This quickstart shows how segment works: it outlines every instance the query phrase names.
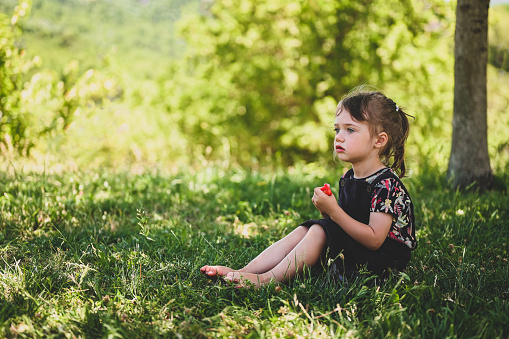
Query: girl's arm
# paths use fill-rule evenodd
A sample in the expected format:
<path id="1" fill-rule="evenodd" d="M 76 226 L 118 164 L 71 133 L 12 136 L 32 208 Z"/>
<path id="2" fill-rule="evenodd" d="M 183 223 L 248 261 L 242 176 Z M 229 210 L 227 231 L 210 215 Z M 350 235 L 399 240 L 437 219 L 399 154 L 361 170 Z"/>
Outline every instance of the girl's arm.
<path id="1" fill-rule="evenodd" d="M 358 221 L 349 216 L 337 203 L 334 195 L 330 196 L 321 191 L 320 187 L 316 187 L 314 191 L 313 202 L 319 211 L 326 214 L 344 230 L 348 234 L 355 240 L 370 250 L 377 250 L 384 242 L 390 229 L 392 222 L 392 215 L 387 213 L 379 212 L 370 212 L 369 223 L 365 224 Z"/>

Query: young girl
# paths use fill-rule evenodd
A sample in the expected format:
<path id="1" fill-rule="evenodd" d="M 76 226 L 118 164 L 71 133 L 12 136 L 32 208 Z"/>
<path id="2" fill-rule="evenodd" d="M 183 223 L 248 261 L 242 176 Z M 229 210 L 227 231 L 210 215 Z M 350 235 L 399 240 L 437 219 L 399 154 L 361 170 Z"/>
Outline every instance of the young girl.
<path id="1" fill-rule="evenodd" d="M 335 154 L 340 160 L 351 163 L 352 167 L 339 181 L 339 200 L 322 192 L 320 187 L 315 188 L 312 201 L 324 219 L 306 221 L 281 240 L 271 245 L 244 267 L 238 270 L 223 266 L 203 266 L 200 271 L 208 277 L 223 277 L 241 287 L 252 284 L 256 287 L 267 284 L 274 280 L 280 282 L 288 281 L 303 271 L 304 267 L 319 264 L 323 256 L 332 261 L 331 269 L 342 276 L 349 276 L 363 266 L 377 274 L 382 274 L 389 269 L 403 270 L 409 261 L 411 252 L 416 248 L 414 209 L 409 194 L 399 178 L 405 176 L 404 148 L 409 130 L 407 114 L 390 99 L 380 92 L 357 91 L 348 95 L 337 106 L 334 128 L 336 135 L 334 141 Z"/>

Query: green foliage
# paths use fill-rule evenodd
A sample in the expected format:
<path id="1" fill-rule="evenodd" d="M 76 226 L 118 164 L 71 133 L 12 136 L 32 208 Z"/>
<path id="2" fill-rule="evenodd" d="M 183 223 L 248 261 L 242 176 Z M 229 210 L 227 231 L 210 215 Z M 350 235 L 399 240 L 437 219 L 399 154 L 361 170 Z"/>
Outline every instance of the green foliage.
<path id="1" fill-rule="evenodd" d="M 106 101 L 119 95 L 119 90 L 116 79 L 106 74 L 92 69 L 80 73 L 77 61 L 72 61 L 63 69 L 61 74 L 54 70 L 44 69 L 34 69 L 41 62 L 38 56 L 29 61 L 25 59 L 26 52 L 18 47 L 22 27 L 19 22 L 29 13 L 31 1 L 20 1 L 13 14 L 9 24 L 6 16 L 2 15 L 1 28 L 3 37 L 0 47 L 0 56 L 2 60 L 0 71 L 2 83 L 0 91 L 0 144 L 4 153 L 12 153 L 14 149 L 26 155 L 41 138 L 47 138 L 48 134 L 59 134 L 69 128 L 76 114 L 88 114 Z"/>
<path id="2" fill-rule="evenodd" d="M 26 66 L 24 75 L 15 77 L 17 90 L 5 93 L 20 127 L 3 124 L 2 131 L 14 130 L 10 143 L 3 140 L 2 154 L 8 153 L 13 140 L 25 140 L 12 147 L 37 159 L 45 155 L 57 162 L 68 162 L 81 166 L 97 166 L 176 169 L 180 166 L 204 167 L 210 164 L 257 166 L 316 162 L 326 166 L 332 165 L 331 147 L 333 134 L 330 127 L 337 101 L 354 86 L 365 83 L 377 86 L 414 116 L 407 151 L 409 167 L 414 175 L 428 170 L 445 171 L 450 150 L 453 88 L 454 1 L 313 1 L 247 1 L 240 7 L 227 1 L 199 2 L 195 0 L 107 1 L 81 1 L 37 0 L 8 45 L 18 49 L 18 60 Z M 494 169 L 501 174 L 509 158 L 507 142 L 509 80 L 507 74 L 489 66 L 488 77 L 489 152 Z M 503 6 L 490 8 L 490 42 L 504 41 Z M 17 0 L 2 0 L 0 10 L 11 16 Z M 173 34 L 176 21 L 180 34 Z"/>
<path id="3" fill-rule="evenodd" d="M 379 84 L 395 93 L 389 95 L 419 111 L 425 106 L 424 118 L 450 98 L 451 78 L 442 76 L 453 64 L 446 42 L 451 34 L 452 6 L 442 1 L 435 1 L 424 4 L 409 1 L 399 2 L 373 1 L 314 1 L 245 1 L 240 7 L 227 0 L 214 2 L 210 15 L 191 15 L 180 21 L 181 33 L 188 43 L 188 57 L 171 71 L 164 83 L 161 96 L 167 103 L 167 109 L 185 133 L 196 136 L 188 148 L 191 154 L 213 153 L 224 157 L 224 144 L 232 156 L 242 163 L 250 163 L 251 159 L 278 156 L 287 164 L 299 159 L 309 161 L 328 151 L 331 133 L 327 133 L 339 98 L 354 87 L 362 83 Z M 416 96 L 414 90 L 431 81 L 436 85 L 428 86 Z M 420 122 L 422 128 L 437 127 L 433 121 Z M 437 134 L 444 131 L 434 128 Z"/>
<path id="4" fill-rule="evenodd" d="M 308 272 L 289 284 L 282 284 L 279 293 L 273 284 L 256 291 L 241 290 L 204 278 L 198 271 L 203 264 L 244 265 L 263 249 L 286 234 L 303 220 L 318 216 L 310 200 L 311 189 L 336 178 L 316 174 L 308 168 L 291 172 L 265 173 L 241 170 L 224 171 L 216 168 L 195 172 L 182 172 L 176 175 L 117 173 L 105 171 L 35 174 L 10 167 L 0 171 L 0 333 L 2 337 L 29 336 L 38 337 L 59 336 L 210 337 L 395 337 L 440 337 L 483 338 L 506 337 L 509 308 L 507 290 L 509 284 L 506 221 L 509 216 L 508 179 L 501 183 L 501 191 L 478 195 L 474 192 L 459 192 L 429 184 L 434 172 L 406 181 L 416 205 L 419 245 L 405 274 L 392 274 L 385 283 L 365 274 L 344 283 L 319 272 Z"/>
<path id="5" fill-rule="evenodd" d="M 22 1 L 15 9 L 12 18 L 0 12 L 0 123 L 0 143 L 7 141 L 15 146 L 26 149 L 30 147 L 30 139 L 25 139 L 25 131 L 29 125 L 21 103 L 21 93 L 23 89 L 24 76 L 30 69 L 33 65 L 34 61 L 25 60 L 25 52 L 16 45 L 16 39 L 20 33 L 20 22 L 29 14 L 30 6 L 30 1 Z"/>
<path id="6" fill-rule="evenodd" d="M 509 28 L 509 5 L 499 5 L 490 14 L 490 28 L 488 42 L 489 40 L 489 63 L 497 68 L 505 71 L 509 71 L 509 40 L 506 33 Z"/>
<path id="7" fill-rule="evenodd" d="M 25 109 L 33 115 L 32 119 L 38 121 L 39 128 L 33 128 L 31 137 L 35 139 L 41 134 L 64 131 L 68 129 L 77 114 L 92 114 L 107 101 L 118 97 L 121 93 L 116 79 L 110 75 L 90 69 L 82 74 L 79 73 L 79 65 L 78 61 L 73 61 L 64 68 L 61 75 L 52 70 L 42 70 L 35 74 L 26 85 L 23 92 Z"/>

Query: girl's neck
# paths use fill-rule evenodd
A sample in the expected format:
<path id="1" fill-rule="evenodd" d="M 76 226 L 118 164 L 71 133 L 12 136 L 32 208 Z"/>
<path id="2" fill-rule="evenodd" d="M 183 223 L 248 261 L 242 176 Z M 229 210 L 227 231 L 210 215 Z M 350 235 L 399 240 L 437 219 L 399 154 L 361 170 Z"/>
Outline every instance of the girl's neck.
<path id="1" fill-rule="evenodd" d="M 386 167 L 378 158 L 377 161 L 352 164 L 352 168 L 354 173 L 354 177 L 357 178 L 365 178 L 369 176 Z"/>

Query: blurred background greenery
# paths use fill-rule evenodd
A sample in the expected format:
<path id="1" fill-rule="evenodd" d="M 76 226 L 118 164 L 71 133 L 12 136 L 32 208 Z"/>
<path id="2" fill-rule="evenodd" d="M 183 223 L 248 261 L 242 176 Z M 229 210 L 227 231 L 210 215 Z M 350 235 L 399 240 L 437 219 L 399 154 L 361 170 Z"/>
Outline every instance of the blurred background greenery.
<path id="1" fill-rule="evenodd" d="M 23 158 L 39 166 L 62 164 L 76 168 L 119 167 L 137 170 L 152 169 L 173 171 L 182 168 L 199 168 L 211 165 L 226 167 L 295 166 L 303 165 L 327 168 L 332 162 L 332 124 L 337 101 L 355 86 L 368 83 L 383 91 L 414 116 L 408 150 L 409 166 L 415 174 L 430 169 L 442 173 L 446 171 L 452 133 L 455 1 L 433 0 L 343 0 L 339 1 L 321 0 L 245 0 L 239 3 L 228 0 L 19 0 L 0 0 L 0 148 L 4 164 Z M 495 173 L 506 170 L 509 159 L 509 35 L 509 5 L 497 5 L 490 8 L 488 86 L 489 153 Z"/>

